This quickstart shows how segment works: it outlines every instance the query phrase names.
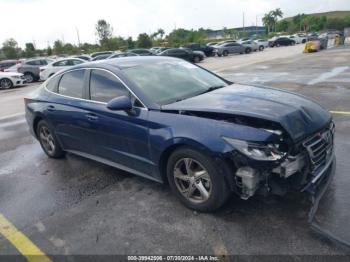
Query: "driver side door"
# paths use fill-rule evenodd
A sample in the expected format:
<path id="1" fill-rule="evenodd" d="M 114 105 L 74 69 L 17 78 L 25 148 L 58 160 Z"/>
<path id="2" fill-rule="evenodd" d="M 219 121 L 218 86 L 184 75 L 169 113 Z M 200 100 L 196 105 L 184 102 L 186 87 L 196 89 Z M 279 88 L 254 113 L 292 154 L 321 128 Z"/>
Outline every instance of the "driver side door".
<path id="1" fill-rule="evenodd" d="M 86 95 L 88 101 L 85 106 L 87 126 L 89 126 L 90 140 L 85 142 L 92 144 L 93 149 L 92 154 L 98 158 L 102 162 L 112 162 L 119 167 L 125 170 L 128 168 L 143 174 L 152 174 L 154 165 L 150 159 L 148 140 L 149 133 L 148 122 L 148 112 L 134 96 L 130 92 L 128 88 L 112 73 L 103 69 L 90 69 L 89 84 Z M 129 96 L 134 103 L 134 108 L 130 111 L 113 111 L 107 108 L 107 103 L 114 98 L 121 96 Z"/>

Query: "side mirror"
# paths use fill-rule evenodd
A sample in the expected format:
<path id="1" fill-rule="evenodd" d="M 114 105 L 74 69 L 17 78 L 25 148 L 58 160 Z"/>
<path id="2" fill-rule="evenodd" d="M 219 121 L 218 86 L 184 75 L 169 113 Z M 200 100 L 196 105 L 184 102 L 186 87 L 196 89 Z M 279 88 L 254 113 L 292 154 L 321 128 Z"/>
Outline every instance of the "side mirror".
<path id="1" fill-rule="evenodd" d="M 111 100 L 107 103 L 107 108 L 114 111 L 123 110 L 127 111 L 132 109 L 132 103 L 130 98 L 126 96 L 119 96 L 121 97 L 117 97 Z"/>

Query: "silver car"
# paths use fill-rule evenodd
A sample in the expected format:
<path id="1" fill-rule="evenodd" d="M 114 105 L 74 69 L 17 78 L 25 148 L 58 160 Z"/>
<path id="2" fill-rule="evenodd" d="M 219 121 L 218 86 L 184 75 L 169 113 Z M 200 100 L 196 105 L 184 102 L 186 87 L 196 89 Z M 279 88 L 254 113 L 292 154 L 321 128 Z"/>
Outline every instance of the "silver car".
<path id="1" fill-rule="evenodd" d="M 247 40 L 249 41 L 244 41 L 241 43 L 243 46 L 251 48 L 251 51 L 255 51 L 260 50 L 259 47 L 258 43 L 252 40 Z"/>
<path id="2" fill-rule="evenodd" d="M 36 59 L 30 59 L 26 60 L 17 66 L 17 70 L 18 72 L 23 74 L 25 78 L 27 83 L 31 83 L 40 79 L 40 67 L 45 66 L 53 62 L 55 60 L 51 59 L 43 58 L 38 58 Z"/>
<path id="3" fill-rule="evenodd" d="M 239 54 L 246 53 L 250 53 L 252 48 L 246 47 L 238 43 L 226 43 L 218 46 L 215 46 L 214 52 L 219 56 L 226 56 L 230 54 L 237 53 L 241 53 Z"/>

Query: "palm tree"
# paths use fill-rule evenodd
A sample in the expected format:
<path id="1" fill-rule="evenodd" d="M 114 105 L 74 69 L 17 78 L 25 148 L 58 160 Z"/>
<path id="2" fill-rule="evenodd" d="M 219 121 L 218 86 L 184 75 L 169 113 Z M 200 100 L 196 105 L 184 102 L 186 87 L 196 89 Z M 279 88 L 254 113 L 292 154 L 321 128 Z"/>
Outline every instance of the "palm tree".
<path id="1" fill-rule="evenodd" d="M 276 26 L 278 19 L 278 18 L 282 18 L 283 17 L 283 13 L 281 9 L 279 8 L 278 8 L 274 10 L 270 12 L 270 13 L 273 18 L 274 22 L 273 21 L 274 31 L 276 31 Z"/>
<path id="2" fill-rule="evenodd" d="M 263 24 L 267 27 L 268 32 L 269 34 L 272 30 L 274 22 L 274 18 L 272 14 L 272 12 L 268 12 L 270 13 L 265 14 L 263 18 L 262 19 Z"/>

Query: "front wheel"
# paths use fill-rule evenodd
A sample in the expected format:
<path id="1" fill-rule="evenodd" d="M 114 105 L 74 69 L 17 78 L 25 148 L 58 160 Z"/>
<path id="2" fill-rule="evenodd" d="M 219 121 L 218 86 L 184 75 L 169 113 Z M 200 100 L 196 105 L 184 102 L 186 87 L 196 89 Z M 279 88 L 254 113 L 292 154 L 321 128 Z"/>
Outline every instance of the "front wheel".
<path id="1" fill-rule="evenodd" d="M 252 49 L 250 48 L 246 48 L 245 51 L 246 55 L 247 54 L 251 53 Z"/>
<path id="2" fill-rule="evenodd" d="M 263 51 L 264 50 L 264 46 L 259 46 L 259 51 Z"/>
<path id="3" fill-rule="evenodd" d="M 60 158 L 64 156 L 64 152 L 61 147 L 58 141 L 56 136 L 53 131 L 53 128 L 46 121 L 42 120 L 38 123 L 37 128 L 37 136 L 41 146 L 44 151 L 49 157 L 54 158 Z"/>
<path id="4" fill-rule="evenodd" d="M 229 189 L 223 175 L 218 172 L 218 168 L 215 164 L 213 159 L 198 151 L 186 147 L 182 147 L 174 152 L 170 157 L 167 164 L 167 176 L 171 189 L 184 205 L 192 209 L 200 211 L 212 211 L 222 206 L 229 196 Z"/>
<path id="5" fill-rule="evenodd" d="M 9 89 L 13 87 L 13 83 L 10 79 L 6 78 L 4 78 L 0 80 L 0 88 L 5 89 Z"/>
<path id="6" fill-rule="evenodd" d="M 226 50 L 224 51 L 223 52 L 223 56 L 228 56 L 229 52 Z"/>

